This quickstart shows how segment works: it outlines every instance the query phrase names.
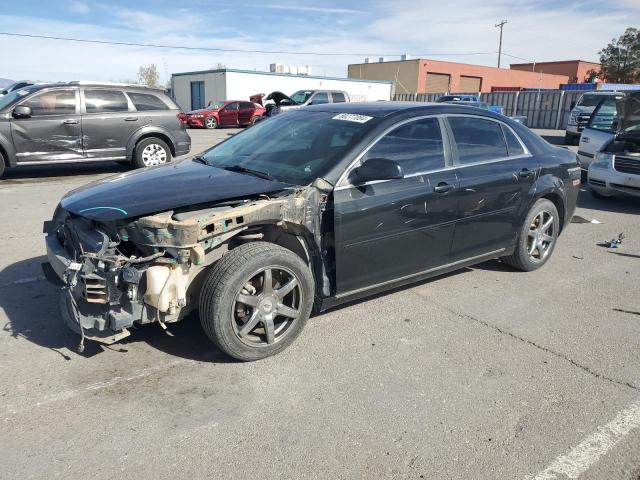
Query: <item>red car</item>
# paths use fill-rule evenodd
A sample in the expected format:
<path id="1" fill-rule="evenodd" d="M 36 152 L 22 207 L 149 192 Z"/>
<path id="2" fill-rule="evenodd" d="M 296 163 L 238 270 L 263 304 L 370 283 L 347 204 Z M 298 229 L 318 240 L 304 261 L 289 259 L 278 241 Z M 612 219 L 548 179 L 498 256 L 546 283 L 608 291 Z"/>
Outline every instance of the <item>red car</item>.
<path id="1" fill-rule="evenodd" d="M 222 126 L 245 126 L 252 125 L 261 117 L 266 113 L 266 108 L 251 102 L 231 100 L 222 102 L 215 102 L 203 109 L 191 111 L 186 114 L 186 122 L 189 127 L 202 127 L 212 129 Z"/>

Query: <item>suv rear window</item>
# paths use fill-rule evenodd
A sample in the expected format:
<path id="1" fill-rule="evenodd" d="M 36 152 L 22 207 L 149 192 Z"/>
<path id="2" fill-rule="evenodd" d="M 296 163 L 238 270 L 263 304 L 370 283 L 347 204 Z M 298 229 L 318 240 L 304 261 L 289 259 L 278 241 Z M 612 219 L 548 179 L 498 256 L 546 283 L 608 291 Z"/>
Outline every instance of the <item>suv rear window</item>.
<path id="1" fill-rule="evenodd" d="M 483 161 L 506 158 L 508 154 L 505 138 L 502 132 L 501 125 L 495 121 L 487 120 L 475 117 L 449 117 L 449 121 L 455 140 L 458 152 L 458 159 L 460 164 L 468 164 Z"/>
<path id="2" fill-rule="evenodd" d="M 86 113 L 125 112 L 129 110 L 127 100 L 123 92 L 115 90 L 99 90 L 84 90 L 85 97 Z"/>
<path id="3" fill-rule="evenodd" d="M 156 96 L 152 94 L 136 92 L 127 92 L 127 94 L 131 100 L 135 107 L 137 111 L 150 111 L 169 110 L 169 108 L 161 99 Z"/>
<path id="4" fill-rule="evenodd" d="M 346 102 L 346 100 L 345 95 L 341 92 L 332 92 L 332 98 L 334 103 L 339 103 Z"/>

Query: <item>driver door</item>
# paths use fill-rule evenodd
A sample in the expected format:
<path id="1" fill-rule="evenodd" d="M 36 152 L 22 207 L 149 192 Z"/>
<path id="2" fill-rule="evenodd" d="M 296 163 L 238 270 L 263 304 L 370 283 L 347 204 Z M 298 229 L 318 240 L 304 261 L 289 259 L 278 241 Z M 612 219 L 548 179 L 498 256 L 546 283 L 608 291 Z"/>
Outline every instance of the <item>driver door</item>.
<path id="1" fill-rule="evenodd" d="M 363 156 L 362 163 L 371 158 L 384 158 L 396 161 L 403 170 L 404 177 L 400 179 L 375 181 L 353 186 L 346 178 L 334 191 L 337 295 L 344 295 L 399 279 L 413 276 L 448 263 L 457 209 L 457 178 L 454 170 L 445 168 L 451 163 L 443 141 L 441 120 L 435 116 L 404 122 L 381 137 Z"/>
<path id="2" fill-rule="evenodd" d="M 64 89 L 46 90 L 27 99 L 18 105 L 31 108 L 31 116 L 27 118 L 11 118 L 11 132 L 17 155 L 17 164 L 56 162 L 68 162 L 84 159 L 81 134 L 81 116 L 79 112 L 79 97 L 77 88 L 66 88 Z"/>
<path id="3" fill-rule="evenodd" d="M 235 102 L 228 104 L 219 112 L 220 124 L 222 126 L 234 126 L 238 125 L 238 118 L 239 102 Z"/>

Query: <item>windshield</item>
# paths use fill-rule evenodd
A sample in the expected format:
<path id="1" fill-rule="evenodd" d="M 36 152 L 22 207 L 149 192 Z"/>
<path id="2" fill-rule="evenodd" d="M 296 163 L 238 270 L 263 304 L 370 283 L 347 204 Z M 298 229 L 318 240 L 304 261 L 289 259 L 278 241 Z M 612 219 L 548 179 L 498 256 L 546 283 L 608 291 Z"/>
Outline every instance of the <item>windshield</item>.
<path id="1" fill-rule="evenodd" d="M 207 109 L 212 110 L 221 108 L 224 104 L 224 102 L 213 102 L 209 105 L 208 104 Z"/>
<path id="2" fill-rule="evenodd" d="M 11 105 L 30 93 L 37 90 L 37 88 L 31 87 L 24 87 L 9 93 L 6 95 L 0 97 L 0 111 Z"/>
<path id="3" fill-rule="evenodd" d="M 304 90 L 301 90 L 296 92 L 290 97 L 295 103 L 302 104 L 306 102 L 313 93 L 313 91 Z"/>
<path id="4" fill-rule="evenodd" d="M 369 129 L 376 119 L 362 115 L 338 114 L 334 112 L 317 112 L 295 111 L 273 117 L 257 124 L 209 150 L 201 156 L 205 163 L 219 168 L 239 167 L 268 175 L 281 182 L 298 185 L 307 185 L 317 178 L 322 176 L 342 158 Z"/>
<path id="5" fill-rule="evenodd" d="M 584 94 L 579 101 L 577 105 L 577 106 L 588 107 L 596 107 L 601 100 L 603 99 L 603 95 Z"/>

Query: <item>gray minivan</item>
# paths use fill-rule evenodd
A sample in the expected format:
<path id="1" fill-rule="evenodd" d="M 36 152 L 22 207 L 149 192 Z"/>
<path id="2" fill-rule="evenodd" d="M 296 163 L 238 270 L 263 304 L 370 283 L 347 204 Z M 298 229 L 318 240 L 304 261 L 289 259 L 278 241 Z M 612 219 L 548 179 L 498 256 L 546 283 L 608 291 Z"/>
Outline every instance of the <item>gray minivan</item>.
<path id="1" fill-rule="evenodd" d="M 9 167 L 66 163 L 117 161 L 143 167 L 166 163 L 176 156 L 187 154 L 190 150 L 191 140 L 181 119 L 182 113 L 178 106 L 161 90 L 138 85 L 77 82 L 25 86 L 0 98 L 0 175 Z"/>

